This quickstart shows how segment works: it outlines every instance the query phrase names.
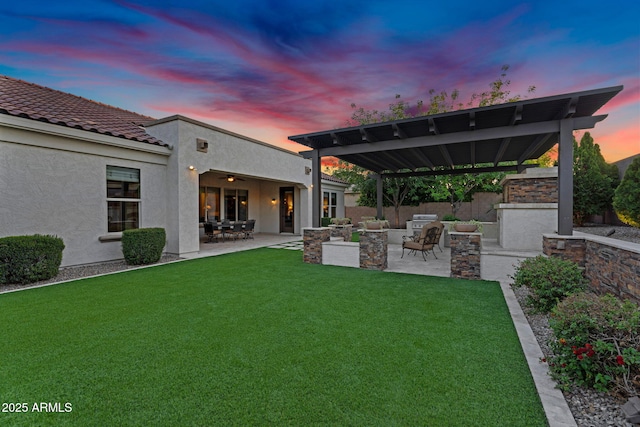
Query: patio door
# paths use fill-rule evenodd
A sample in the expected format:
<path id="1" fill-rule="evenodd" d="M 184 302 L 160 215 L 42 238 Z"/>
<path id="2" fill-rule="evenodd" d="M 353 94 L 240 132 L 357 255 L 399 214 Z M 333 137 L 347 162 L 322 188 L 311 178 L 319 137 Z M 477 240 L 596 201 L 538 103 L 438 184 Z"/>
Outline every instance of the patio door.
<path id="1" fill-rule="evenodd" d="M 294 187 L 280 187 L 280 233 L 294 233 Z"/>

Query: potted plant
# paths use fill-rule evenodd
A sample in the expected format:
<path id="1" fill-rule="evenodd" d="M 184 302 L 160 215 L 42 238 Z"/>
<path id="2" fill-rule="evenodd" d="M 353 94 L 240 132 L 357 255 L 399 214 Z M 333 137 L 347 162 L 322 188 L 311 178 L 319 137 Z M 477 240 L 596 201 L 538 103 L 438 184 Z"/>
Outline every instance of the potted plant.
<path id="1" fill-rule="evenodd" d="M 456 221 L 450 226 L 449 231 L 466 232 L 482 232 L 482 223 L 476 220 L 472 220 L 468 221 Z"/>

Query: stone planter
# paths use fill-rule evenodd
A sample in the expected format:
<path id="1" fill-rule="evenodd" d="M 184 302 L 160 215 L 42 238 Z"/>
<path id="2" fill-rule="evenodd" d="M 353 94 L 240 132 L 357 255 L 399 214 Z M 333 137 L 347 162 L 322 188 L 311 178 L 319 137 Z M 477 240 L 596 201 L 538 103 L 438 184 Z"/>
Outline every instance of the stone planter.
<path id="1" fill-rule="evenodd" d="M 368 221 L 364 223 L 364 225 L 366 230 L 381 230 L 382 228 L 382 223 L 379 221 Z"/>
<path id="2" fill-rule="evenodd" d="M 459 224 L 454 224 L 454 227 L 455 231 L 460 232 L 465 232 L 467 233 L 476 231 L 478 227 L 476 224 L 471 224 L 457 223 Z"/>

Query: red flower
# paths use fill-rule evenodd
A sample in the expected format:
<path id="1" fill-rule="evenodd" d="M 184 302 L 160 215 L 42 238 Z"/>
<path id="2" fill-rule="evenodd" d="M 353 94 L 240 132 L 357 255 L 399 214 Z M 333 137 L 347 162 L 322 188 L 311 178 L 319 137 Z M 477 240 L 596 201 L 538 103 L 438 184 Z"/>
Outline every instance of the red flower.
<path id="1" fill-rule="evenodd" d="M 593 357 L 595 355 L 595 351 L 591 349 L 589 349 L 588 353 L 587 351 L 587 356 L 589 357 Z"/>
<path id="2" fill-rule="evenodd" d="M 625 364 L 624 359 L 622 355 L 618 355 L 616 359 L 616 360 L 618 364 L 619 365 L 623 365 Z"/>
<path id="3" fill-rule="evenodd" d="M 586 345 L 585 343 L 585 348 L 588 349 L 592 349 L 592 345 L 588 343 Z"/>
<path id="4" fill-rule="evenodd" d="M 584 359 L 583 358 L 582 354 L 580 354 L 576 357 L 580 360 Z"/>

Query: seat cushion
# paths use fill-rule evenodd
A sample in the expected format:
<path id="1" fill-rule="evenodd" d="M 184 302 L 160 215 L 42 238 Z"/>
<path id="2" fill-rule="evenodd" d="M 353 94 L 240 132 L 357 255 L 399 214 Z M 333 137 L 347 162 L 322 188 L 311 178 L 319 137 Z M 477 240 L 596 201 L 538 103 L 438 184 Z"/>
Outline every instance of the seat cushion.
<path id="1" fill-rule="evenodd" d="M 406 241 L 403 245 L 403 248 L 415 250 L 423 250 L 423 247 L 425 248 L 424 249 L 428 249 L 428 247 L 424 247 L 423 245 L 417 242 L 410 241 Z"/>

